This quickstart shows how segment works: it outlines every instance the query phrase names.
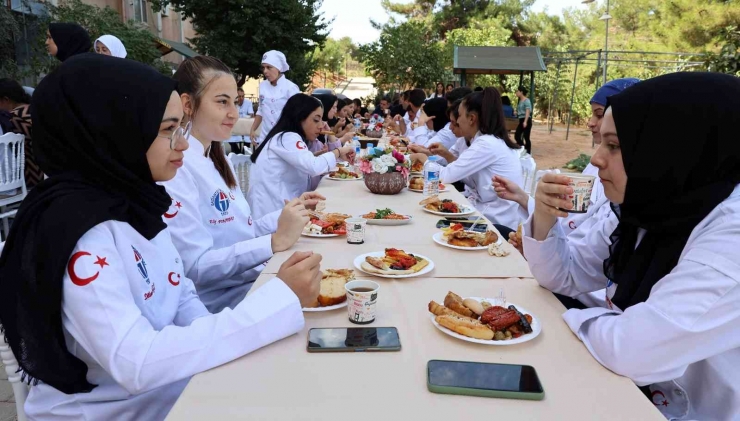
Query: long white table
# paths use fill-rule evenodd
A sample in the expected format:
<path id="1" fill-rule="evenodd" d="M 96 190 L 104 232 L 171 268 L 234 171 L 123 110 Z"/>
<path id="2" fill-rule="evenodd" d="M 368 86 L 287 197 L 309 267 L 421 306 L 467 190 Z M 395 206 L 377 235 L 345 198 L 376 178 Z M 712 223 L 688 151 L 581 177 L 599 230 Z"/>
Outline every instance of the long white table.
<path id="1" fill-rule="evenodd" d="M 423 196 L 406 191 L 394 196 L 380 196 L 369 193 L 361 181 L 343 182 L 323 180 L 318 190 L 327 197 L 327 211 L 359 214 L 386 207 L 414 216 L 413 224 L 400 227 L 368 226 L 365 245 L 348 245 L 343 237 L 332 239 L 303 238 L 289 251 L 275 255 L 252 289 L 257 289 L 274 276 L 280 264 L 295 250 L 312 250 L 323 254 L 323 268 L 351 268 L 354 257 L 362 253 L 396 247 L 430 257 L 438 267 L 423 278 L 383 279 L 359 273 L 358 278 L 372 279 L 380 283 L 377 320 L 370 327 L 394 326 L 398 329 L 402 345 L 401 352 L 309 354 L 306 350 L 308 329 L 316 327 L 352 327 L 345 309 L 319 313 L 305 313 L 306 325 L 302 332 L 263 348 L 237 360 L 194 377 L 169 415 L 170 420 L 208 419 L 295 420 L 465 420 L 486 418 L 569 420 L 661 420 L 662 416 L 629 379 L 614 374 L 595 361 L 562 320 L 563 307 L 550 292 L 538 286 L 522 257 L 507 244 L 511 254 L 504 258 L 490 257 L 486 252 L 456 251 L 434 244 L 431 236 L 440 217 L 422 212 L 418 203 Z M 431 323 L 427 307 L 430 299 L 441 303 L 449 290 L 464 296 L 494 297 L 502 286 L 508 301 L 523 306 L 536 316 L 542 324 L 542 333 L 532 341 L 512 346 L 486 346 L 461 341 L 438 331 Z M 543 401 L 508 400 L 433 394 L 426 389 L 426 363 L 432 359 L 443 359 L 533 365 L 537 371 L 546 394 Z M 458 192 L 450 192 L 448 197 L 466 203 Z"/>

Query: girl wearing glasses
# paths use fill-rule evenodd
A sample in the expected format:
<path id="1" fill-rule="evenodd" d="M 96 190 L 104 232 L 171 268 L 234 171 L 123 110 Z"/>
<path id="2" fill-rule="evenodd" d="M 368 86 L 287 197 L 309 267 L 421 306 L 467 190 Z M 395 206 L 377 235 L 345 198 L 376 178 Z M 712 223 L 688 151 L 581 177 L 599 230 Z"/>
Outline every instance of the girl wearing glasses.
<path id="1" fill-rule="evenodd" d="M 32 388 L 24 408 L 30 420 L 83 419 L 107 420 L 118 419 L 163 420 L 192 375 L 223 364 L 302 329 L 304 322 L 300 305 L 316 298 L 320 280 L 318 255 L 295 254 L 279 274 L 232 310 L 211 315 L 199 299 L 161 217 L 170 205 L 170 195 L 155 182 L 170 180 L 181 166 L 188 143 L 177 129 L 184 111 L 173 81 L 145 65 L 95 54 L 85 54 L 71 58 L 43 79 L 33 96 L 34 135 L 40 167 L 51 176 L 31 190 L 19 210 L 0 258 L 0 318 L 6 338 Z"/>
<path id="2" fill-rule="evenodd" d="M 312 193 L 296 198 L 263 217 L 255 219 L 223 151 L 222 142 L 227 140 L 238 117 L 236 83 L 229 68 L 217 59 L 205 55 L 186 59 L 180 66 L 173 77 L 177 83 L 187 124 L 185 130 L 191 147 L 185 152 L 184 166 L 173 179 L 164 184 L 171 198 L 171 206 L 162 216 L 170 229 L 173 241 L 183 259 L 185 275 L 192 279 L 203 302 L 211 312 L 217 312 L 226 307 L 232 308 L 242 300 L 264 267 L 263 263 L 270 259 L 274 253 L 288 249 L 296 242 L 309 218 L 303 200 L 315 206 L 314 197 L 322 197 Z"/>

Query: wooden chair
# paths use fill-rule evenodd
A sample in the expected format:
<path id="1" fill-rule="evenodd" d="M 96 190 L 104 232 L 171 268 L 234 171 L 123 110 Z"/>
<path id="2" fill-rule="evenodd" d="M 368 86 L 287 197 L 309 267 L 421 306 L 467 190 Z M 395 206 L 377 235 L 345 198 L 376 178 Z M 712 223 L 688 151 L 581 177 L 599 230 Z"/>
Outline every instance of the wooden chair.
<path id="1" fill-rule="evenodd" d="M 252 163 L 250 157 L 251 153 L 248 155 L 229 153 L 228 158 L 232 165 L 239 185 L 246 199 L 249 188 L 249 180 L 251 165 Z"/>
<path id="2" fill-rule="evenodd" d="M 24 148 L 25 138 L 22 134 L 8 133 L 0 136 L 0 217 L 2 220 L 2 231 L 5 239 L 7 237 L 9 230 L 8 218 L 13 216 L 17 213 L 17 209 L 5 209 L 11 205 L 18 204 L 27 196 L 27 191 L 24 174 L 25 162 L 25 153 Z"/>
<path id="3" fill-rule="evenodd" d="M 5 341 L 4 335 L 0 333 L 0 357 L 4 366 L 8 379 L 11 384 L 13 390 L 15 401 L 18 421 L 28 421 L 24 410 L 24 406 L 29 392 L 29 388 L 25 383 L 21 381 L 21 373 L 19 370 L 19 365 L 10 347 Z M 0 243 L 0 252 L 5 243 Z"/>

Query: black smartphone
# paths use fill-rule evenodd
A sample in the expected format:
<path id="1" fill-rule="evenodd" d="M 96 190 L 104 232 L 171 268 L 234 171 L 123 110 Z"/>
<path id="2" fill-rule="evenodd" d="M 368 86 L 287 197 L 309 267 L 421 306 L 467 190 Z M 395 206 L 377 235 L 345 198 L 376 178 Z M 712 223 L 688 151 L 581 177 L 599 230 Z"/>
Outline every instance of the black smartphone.
<path id="1" fill-rule="evenodd" d="M 352 352 L 375 351 L 399 351 L 401 347 L 400 339 L 396 327 L 381 327 L 377 328 L 363 327 L 352 327 L 348 328 L 313 328 L 309 330 L 308 337 L 307 352 Z"/>
<path id="2" fill-rule="evenodd" d="M 443 219 L 438 221 L 436 225 L 437 228 L 442 229 L 450 227 L 450 225 L 458 223 L 462 225 L 467 231 L 475 224 L 474 220 L 465 219 L 458 221 L 447 219 Z M 482 218 L 478 224 L 473 228 L 473 231 L 484 233 L 488 230 L 488 225 Z"/>
<path id="3" fill-rule="evenodd" d="M 542 400 L 544 396 L 544 391 L 536 372 L 532 366 L 458 361 L 430 360 L 428 364 L 428 377 L 427 382 L 428 390 L 435 393 L 532 400 Z"/>

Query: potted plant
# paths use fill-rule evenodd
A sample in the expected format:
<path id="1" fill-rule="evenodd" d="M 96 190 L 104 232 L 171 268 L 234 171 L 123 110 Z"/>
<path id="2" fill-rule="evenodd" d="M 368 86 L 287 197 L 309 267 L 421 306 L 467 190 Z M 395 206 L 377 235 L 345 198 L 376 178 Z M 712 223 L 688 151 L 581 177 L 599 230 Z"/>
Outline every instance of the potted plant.
<path id="1" fill-rule="evenodd" d="M 388 195 L 399 193 L 405 187 L 410 170 L 410 160 L 400 153 L 391 148 L 385 149 L 375 147 L 368 154 L 360 158 L 359 166 L 361 171 L 364 175 L 364 182 L 366 186 L 372 193 Z"/>

